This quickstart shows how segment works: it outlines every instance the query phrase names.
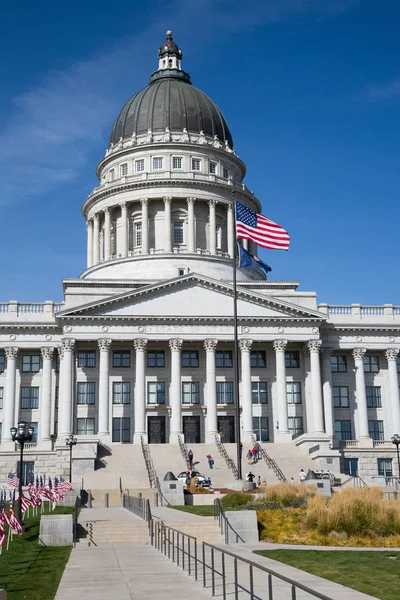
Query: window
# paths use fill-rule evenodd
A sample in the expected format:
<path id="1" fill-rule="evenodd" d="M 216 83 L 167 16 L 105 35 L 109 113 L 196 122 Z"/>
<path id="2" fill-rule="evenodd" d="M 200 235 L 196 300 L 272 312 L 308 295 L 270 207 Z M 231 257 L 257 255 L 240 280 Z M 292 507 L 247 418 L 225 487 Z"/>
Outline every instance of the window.
<path id="1" fill-rule="evenodd" d="M 109 172 L 109 179 L 110 181 L 114 181 L 115 179 L 115 170 L 113 169 L 112 168 Z"/>
<path id="2" fill-rule="evenodd" d="M 382 407 L 381 398 L 381 388 L 377 386 L 366 386 L 366 388 L 367 408 L 380 408 Z"/>
<path id="3" fill-rule="evenodd" d="M 184 222 L 180 220 L 173 222 L 173 244 L 176 245 L 183 244 L 184 240 Z"/>
<path id="4" fill-rule="evenodd" d="M 216 366 L 217 368 L 221 368 L 225 367 L 230 368 L 233 366 L 232 353 L 232 351 L 217 351 L 215 357 L 216 355 Z"/>
<path id="5" fill-rule="evenodd" d="M 22 466 L 22 485 L 28 485 L 28 484 L 33 482 L 34 478 L 34 462 L 32 461 L 23 461 Z M 16 473 L 19 478 L 20 476 L 20 463 L 18 460 L 17 465 L 17 471 Z"/>
<path id="6" fill-rule="evenodd" d="M 124 176 L 126 176 L 128 172 L 128 165 L 129 164 L 125 163 L 121 165 L 120 168 L 121 177 Z"/>
<path id="7" fill-rule="evenodd" d="M 396 361 L 397 367 L 397 371 L 399 374 L 400 370 L 400 357 L 397 357 Z M 3 365 L 4 363 L 4 356 L 3 358 Z M 0 365 L 0 369 L 1 371 L 1 367 Z M 0 359 L 1 361 L 1 356 Z M 4 371 L 4 366 L 3 369 Z"/>
<path id="8" fill-rule="evenodd" d="M 265 351 L 252 351 L 250 355 L 251 368 L 265 368 L 266 366 L 266 355 Z"/>
<path id="9" fill-rule="evenodd" d="M 178 276 L 182 276 L 185 275 L 185 269 L 183 268 L 179 268 L 178 271 Z"/>
<path id="10" fill-rule="evenodd" d="M 138 172 L 143 172 L 144 170 L 144 159 L 140 159 L 135 161 L 135 171 Z"/>
<path id="11" fill-rule="evenodd" d="M 77 418 L 77 435 L 95 435 L 95 419 L 93 418 Z"/>
<path id="12" fill-rule="evenodd" d="M 227 179 L 229 176 L 229 169 L 225 166 L 223 166 L 223 177 Z"/>
<path id="13" fill-rule="evenodd" d="M 95 382 L 78 382 L 77 387 L 77 404 L 80 405 L 95 404 L 95 398 L 96 386 Z"/>
<path id="14" fill-rule="evenodd" d="M 267 396 L 267 382 L 251 382 L 252 394 L 252 404 L 267 404 L 268 401 Z"/>
<path id="15" fill-rule="evenodd" d="M 96 366 L 96 351 L 78 351 L 78 368 L 95 368 Z"/>
<path id="16" fill-rule="evenodd" d="M 216 172 L 216 170 L 217 164 L 213 162 L 210 162 L 209 165 L 209 173 L 211 174 L 215 174 Z"/>
<path id="17" fill-rule="evenodd" d="M 165 382 L 148 382 L 147 387 L 148 405 L 165 405 Z"/>
<path id="18" fill-rule="evenodd" d="M 358 475 L 358 459 L 356 458 L 344 458 L 343 461 L 343 473 L 350 476 L 357 477 Z"/>
<path id="19" fill-rule="evenodd" d="M 377 356 L 364 356 L 363 360 L 364 368 L 364 372 L 367 373 L 375 373 L 379 372 L 379 357 Z"/>
<path id="20" fill-rule="evenodd" d="M 380 476 L 388 477 L 392 477 L 393 475 L 392 459 L 386 458 L 378 458 L 377 460 L 378 474 Z"/>
<path id="21" fill-rule="evenodd" d="M 57 353 L 55 365 L 55 369 L 56 373 L 59 373 L 60 371 L 60 355 L 58 354 Z"/>
<path id="22" fill-rule="evenodd" d="M 22 357 L 22 372 L 39 372 L 40 368 L 40 356 L 38 355 L 25 355 L 23 356 Z"/>
<path id="23" fill-rule="evenodd" d="M 338 420 L 340 421 L 335 421 L 334 426 L 335 424 L 335 435 L 337 439 L 338 440 L 342 441 L 347 440 L 351 440 L 351 424 L 350 420 Z"/>
<path id="24" fill-rule="evenodd" d="M 173 169 L 182 169 L 182 158 L 180 157 L 173 157 L 173 165 L 172 163 Z"/>
<path id="25" fill-rule="evenodd" d="M 336 408 L 349 408 L 349 391 L 347 386 L 333 386 L 332 392 L 333 394 L 333 406 Z"/>
<path id="26" fill-rule="evenodd" d="M 182 367 L 185 368 L 192 367 L 196 368 L 199 367 L 199 355 L 198 351 L 185 351 L 183 352 L 182 353 Z"/>
<path id="27" fill-rule="evenodd" d="M 21 409 L 37 409 L 39 401 L 39 387 L 21 387 Z"/>
<path id="28" fill-rule="evenodd" d="M 129 368 L 130 366 L 130 351 L 128 350 L 116 350 L 118 351 L 113 351 L 113 367 L 116 368 Z"/>
<path id="29" fill-rule="evenodd" d="M 3 373 L 5 369 L 5 357 L 4 355 L 0 355 L 0 373 Z"/>
<path id="30" fill-rule="evenodd" d="M 0 423 L 0 442 L 1 444 L 2 436 L 2 423 Z"/>
<path id="31" fill-rule="evenodd" d="M 217 404 L 233 404 L 233 382 L 216 382 L 216 388 Z"/>
<path id="32" fill-rule="evenodd" d="M 299 351 L 285 351 L 285 367 L 288 368 L 299 368 L 300 364 Z"/>
<path id="33" fill-rule="evenodd" d="M 330 360 L 331 370 L 331 372 L 347 372 L 347 361 L 346 356 L 332 356 Z"/>
<path id="34" fill-rule="evenodd" d="M 112 418 L 112 442 L 130 442 L 130 417 L 123 417 L 121 418 Z"/>
<path id="35" fill-rule="evenodd" d="M 161 170 L 163 167 L 163 159 L 161 158 L 153 158 L 153 169 L 156 170 Z"/>
<path id="36" fill-rule="evenodd" d="M 196 158 L 192 158 L 192 170 L 199 171 L 201 170 L 201 160 Z"/>
<path id="37" fill-rule="evenodd" d="M 113 382 L 112 391 L 113 404 L 130 404 L 130 382 Z"/>
<path id="38" fill-rule="evenodd" d="M 182 382 L 182 404 L 200 404 L 200 386 L 199 382 Z"/>
<path id="39" fill-rule="evenodd" d="M 4 392 L 4 388 L 2 387 L 0 387 L 0 409 L 3 409 L 3 404 Z"/>
<path id="40" fill-rule="evenodd" d="M 59 403 L 59 386 L 56 386 L 55 391 L 55 409 L 58 409 Z"/>
<path id="41" fill-rule="evenodd" d="M 287 382 L 286 385 L 286 389 L 287 403 L 290 404 L 301 404 L 302 400 L 301 399 L 301 383 L 299 382 Z"/>
<path id="42" fill-rule="evenodd" d="M 31 443 L 37 443 L 38 437 L 38 422 L 32 422 L 28 425 L 33 428 L 33 433 Z"/>
<path id="43" fill-rule="evenodd" d="M 154 368 L 158 367 L 161 368 L 165 367 L 165 355 L 164 351 L 148 351 L 147 356 L 147 366 L 150 368 Z"/>
<path id="44" fill-rule="evenodd" d="M 295 435 L 304 433 L 303 426 L 303 421 L 302 417 L 289 417 L 288 420 L 288 428 L 289 432 L 291 435 Z"/>
<path id="45" fill-rule="evenodd" d="M 379 441 L 383 441 L 384 439 L 384 434 L 383 421 L 381 420 L 368 420 L 368 428 L 371 439 Z"/>
<path id="46" fill-rule="evenodd" d="M 55 421 L 54 424 L 54 435 L 57 436 L 58 436 L 58 421 Z"/>
<path id="47" fill-rule="evenodd" d="M 135 225 L 135 246 L 137 247 L 141 247 L 142 245 L 142 223 L 140 222 L 136 222 Z"/>
<path id="48" fill-rule="evenodd" d="M 258 441 L 266 442 L 269 441 L 269 436 L 268 417 L 253 417 L 253 429 L 255 433 L 257 442 Z"/>

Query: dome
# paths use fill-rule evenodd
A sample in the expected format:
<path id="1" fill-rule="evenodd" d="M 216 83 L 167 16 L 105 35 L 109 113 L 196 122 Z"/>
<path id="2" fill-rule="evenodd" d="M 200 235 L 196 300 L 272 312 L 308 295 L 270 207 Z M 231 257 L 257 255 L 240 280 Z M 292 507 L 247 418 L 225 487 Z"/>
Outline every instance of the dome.
<path id="1" fill-rule="evenodd" d="M 167 128 L 172 132 L 182 132 L 185 128 L 188 133 L 198 134 L 202 132 L 207 136 L 215 137 L 224 144 L 228 142 L 233 149 L 233 140 L 224 116 L 214 102 L 200 90 L 191 85 L 189 75 L 180 69 L 180 57 L 182 53 L 173 41 L 171 32 L 167 32 L 167 42 L 159 49 L 159 62 L 160 68 L 151 77 L 150 84 L 132 97 L 122 109 L 115 122 L 111 132 L 109 143 L 115 145 L 121 139 L 130 138 L 133 134 L 138 135 L 148 134 L 149 129 L 153 134 L 164 132 Z"/>

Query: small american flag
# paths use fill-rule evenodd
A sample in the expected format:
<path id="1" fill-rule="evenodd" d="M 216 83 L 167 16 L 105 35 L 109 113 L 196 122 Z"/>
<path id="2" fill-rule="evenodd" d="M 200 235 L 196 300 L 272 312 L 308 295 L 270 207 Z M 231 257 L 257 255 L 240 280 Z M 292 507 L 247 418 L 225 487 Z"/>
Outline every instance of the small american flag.
<path id="1" fill-rule="evenodd" d="M 73 488 L 71 484 L 63 479 L 61 476 L 57 485 L 57 490 L 60 491 L 68 491 L 73 490 Z"/>
<path id="2" fill-rule="evenodd" d="M 17 532 L 18 535 L 22 535 L 22 529 L 21 525 L 18 520 L 13 511 L 10 508 L 9 518 L 10 528 Z"/>
<path id="3" fill-rule="evenodd" d="M 19 486 L 19 478 L 15 475 L 14 475 L 10 472 L 9 471 L 7 478 L 7 482 L 10 487 L 18 488 Z"/>
<path id="4" fill-rule="evenodd" d="M 10 526 L 11 526 L 9 517 L 6 513 L 4 507 L 0 515 L 0 521 L 1 521 L 6 524 Z"/>
<path id="5" fill-rule="evenodd" d="M 286 230 L 268 218 L 260 214 L 236 201 L 236 234 L 238 239 L 248 239 L 254 241 L 257 245 L 267 249 L 282 250 L 288 250 L 290 242 L 290 237 Z"/>
<path id="6" fill-rule="evenodd" d="M 30 500 L 23 495 L 22 495 L 20 499 L 21 505 L 21 512 L 24 513 L 29 507 L 32 503 L 31 500 Z"/>
<path id="7" fill-rule="evenodd" d="M 6 537 L 4 528 L 2 524 L 2 522 L 0 522 L 0 546 L 2 546 L 4 545 L 6 541 Z"/>

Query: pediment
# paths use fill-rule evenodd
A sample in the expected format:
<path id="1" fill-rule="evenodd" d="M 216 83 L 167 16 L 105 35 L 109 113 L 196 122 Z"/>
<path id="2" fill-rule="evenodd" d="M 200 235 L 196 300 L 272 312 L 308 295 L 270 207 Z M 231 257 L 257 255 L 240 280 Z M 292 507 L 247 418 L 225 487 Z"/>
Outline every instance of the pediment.
<path id="1" fill-rule="evenodd" d="M 146 286 L 133 291 L 60 312 L 57 316 L 60 319 L 68 318 L 83 319 L 139 319 L 143 318 L 183 320 L 214 319 L 233 319 L 233 285 L 192 274 L 157 284 Z M 284 301 L 245 289 L 238 286 L 237 293 L 238 318 L 272 320 L 295 320 L 320 321 L 325 320 L 326 316 L 318 312 Z"/>

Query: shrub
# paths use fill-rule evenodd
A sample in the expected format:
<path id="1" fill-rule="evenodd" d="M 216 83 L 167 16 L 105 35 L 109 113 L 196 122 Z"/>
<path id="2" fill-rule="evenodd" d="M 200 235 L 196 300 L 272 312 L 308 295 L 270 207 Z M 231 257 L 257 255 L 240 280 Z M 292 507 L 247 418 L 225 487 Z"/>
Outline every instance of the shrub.
<path id="1" fill-rule="evenodd" d="M 275 485 L 274 485 L 267 488 L 260 502 L 267 505 L 267 507 L 286 507 L 299 508 L 306 507 L 308 498 L 315 496 L 316 492 L 314 487 L 305 485 L 285 483 L 280 483 Z"/>
<path id="2" fill-rule="evenodd" d="M 223 509 L 228 509 L 232 508 L 237 509 L 245 509 L 247 504 L 249 501 L 249 495 L 242 492 L 232 492 L 227 494 L 222 498 L 221 502 Z"/>

